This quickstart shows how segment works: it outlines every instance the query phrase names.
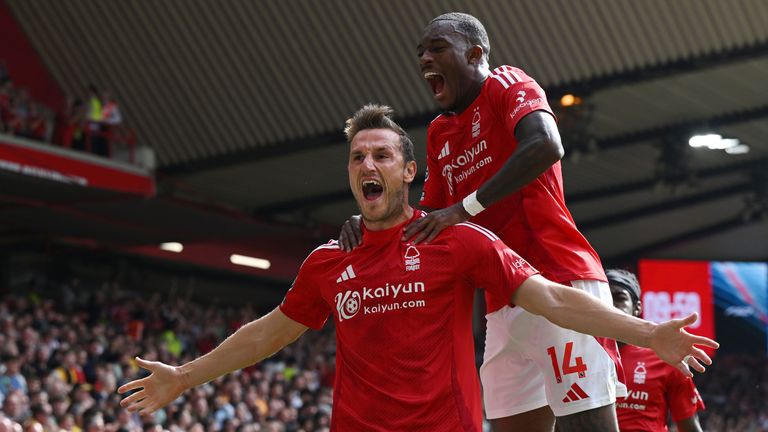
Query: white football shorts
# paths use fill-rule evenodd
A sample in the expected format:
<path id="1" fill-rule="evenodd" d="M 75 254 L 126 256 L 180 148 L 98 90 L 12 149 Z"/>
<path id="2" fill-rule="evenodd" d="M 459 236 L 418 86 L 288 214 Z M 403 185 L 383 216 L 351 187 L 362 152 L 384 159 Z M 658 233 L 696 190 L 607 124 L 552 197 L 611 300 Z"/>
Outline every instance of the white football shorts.
<path id="1" fill-rule="evenodd" d="M 490 419 L 512 416 L 549 405 L 556 416 L 565 416 L 615 403 L 616 397 L 626 397 L 626 387 L 618 378 L 619 373 L 623 374 L 615 341 L 602 338 L 602 345 L 595 336 L 581 334 L 558 326 L 540 316 L 529 313 L 520 307 L 505 307 L 487 315 L 487 330 L 483 365 L 480 370 L 486 415 Z M 613 305 L 608 283 L 594 280 L 576 280 L 570 285 L 588 292 L 607 304 Z M 609 353 L 611 349 L 618 361 L 619 369 Z"/>

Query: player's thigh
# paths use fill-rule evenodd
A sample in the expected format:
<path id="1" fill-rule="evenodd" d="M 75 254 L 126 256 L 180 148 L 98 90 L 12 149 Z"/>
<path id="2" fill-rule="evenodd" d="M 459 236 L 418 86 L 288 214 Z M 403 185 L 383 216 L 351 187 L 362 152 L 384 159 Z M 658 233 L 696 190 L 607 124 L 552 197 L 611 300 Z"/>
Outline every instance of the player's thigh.
<path id="1" fill-rule="evenodd" d="M 522 431 L 531 432 L 550 432 L 554 430 L 555 424 L 555 418 L 551 410 L 547 405 L 540 408 L 511 416 L 498 418 L 489 420 L 493 432 L 518 432 Z"/>
<path id="2" fill-rule="evenodd" d="M 486 316 L 487 322 L 484 361 L 480 369 L 480 375 L 483 387 L 483 395 L 486 417 L 491 420 L 501 419 L 536 410 L 546 406 L 547 401 L 540 369 L 526 353 L 524 347 L 535 344 L 536 330 L 534 316 L 520 308 L 511 308 L 507 306 Z M 549 413 L 550 423 L 554 421 L 554 417 Z"/>
<path id="3" fill-rule="evenodd" d="M 619 428 L 617 418 L 615 404 L 608 405 L 592 409 L 561 417 L 557 417 L 556 422 L 556 432 L 618 432 Z"/>
<path id="4" fill-rule="evenodd" d="M 615 402 L 618 383 L 616 368 L 613 360 L 600 343 L 592 336 L 579 333 L 557 326 L 538 316 L 537 330 L 539 337 L 530 355 L 539 368 L 542 375 L 548 404 L 557 417 L 566 416 L 613 404 Z"/>

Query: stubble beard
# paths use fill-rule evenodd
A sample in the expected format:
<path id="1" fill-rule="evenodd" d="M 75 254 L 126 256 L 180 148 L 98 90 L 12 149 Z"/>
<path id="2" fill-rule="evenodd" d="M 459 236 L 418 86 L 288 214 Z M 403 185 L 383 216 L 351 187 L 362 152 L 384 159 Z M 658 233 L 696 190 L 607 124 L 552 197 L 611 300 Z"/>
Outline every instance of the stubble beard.
<path id="1" fill-rule="evenodd" d="M 358 202 L 358 207 L 362 217 L 363 222 L 369 225 L 373 223 L 379 223 L 395 219 L 403 213 L 404 213 L 404 207 L 403 203 L 405 202 L 404 193 L 404 188 L 400 188 L 388 201 L 388 205 L 384 213 L 381 217 L 374 219 L 369 219 L 363 210 L 361 205 Z"/>

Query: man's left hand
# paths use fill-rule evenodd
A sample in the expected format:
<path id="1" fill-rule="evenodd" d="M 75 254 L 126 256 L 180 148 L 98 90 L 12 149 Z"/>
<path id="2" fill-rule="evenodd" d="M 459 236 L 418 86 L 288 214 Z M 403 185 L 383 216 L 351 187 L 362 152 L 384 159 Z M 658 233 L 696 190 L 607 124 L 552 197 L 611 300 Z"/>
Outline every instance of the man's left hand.
<path id="1" fill-rule="evenodd" d="M 433 211 L 426 216 L 413 222 L 406 227 L 402 239 L 404 241 L 410 239 L 415 244 L 422 242 L 429 243 L 445 228 L 468 220 L 470 216 L 463 207 L 462 203 L 460 202 L 447 208 Z"/>
<path id="2" fill-rule="evenodd" d="M 695 313 L 683 319 L 675 319 L 659 324 L 651 335 L 650 346 L 662 360 L 677 368 L 680 372 L 689 377 L 693 376 L 689 367 L 701 373 L 705 371 L 705 365 L 710 365 L 713 360 L 701 349 L 697 345 L 718 349 L 719 344 L 714 340 L 701 336 L 689 334 L 684 328 L 695 323 L 698 317 Z"/>

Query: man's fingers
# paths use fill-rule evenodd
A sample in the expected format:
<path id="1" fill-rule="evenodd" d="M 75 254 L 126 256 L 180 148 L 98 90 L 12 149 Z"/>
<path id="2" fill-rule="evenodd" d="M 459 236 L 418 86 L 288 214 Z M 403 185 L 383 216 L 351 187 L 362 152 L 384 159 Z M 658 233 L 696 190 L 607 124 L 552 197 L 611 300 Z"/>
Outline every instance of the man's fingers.
<path id="1" fill-rule="evenodd" d="M 135 359 L 138 365 L 143 368 L 149 370 L 150 372 L 154 372 L 155 370 L 155 366 L 157 362 L 148 361 L 140 358 L 141 357 L 136 357 Z"/>
<path id="2" fill-rule="evenodd" d="M 687 364 L 682 361 L 676 364 L 675 367 L 684 375 L 690 378 L 693 377 L 693 373 L 690 370 Z"/>
<path id="3" fill-rule="evenodd" d="M 413 244 L 417 244 L 421 242 L 426 238 L 427 238 L 433 229 L 434 221 L 435 220 L 432 220 L 424 226 L 422 228 L 420 232 L 414 237 L 411 240 Z"/>
<path id="4" fill-rule="evenodd" d="M 361 216 L 353 216 L 350 221 L 350 225 L 353 236 L 351 239 L 354 240 L 353 248 L 361 244 L 362 243 Z"/>
<path id="5" fill-rule="evenodd" d="M 709 338 L 703 336 L 695 335 L 690 335 L 693 339 L 693 343 L 696 345 L 702 345 L 716 349 L 719 348 L 719 343 Z"/>
<path id="6" fill-rule="evenodd" d="M 135 380 L 125 384 L 118 388 L 118 393 L 125 393 L 132 390 L 139 388 L 143 388 L 145 384 L 148 377 L 146 377 L 141 379 Z"/>
<path id="7" fill-rule="evenodd" d="M 349 252 L 362 243 L 361 222 L 361 216 L 352 216 L 350 219 L 346 220 L 342 226 L 338 240 L 339 248 L 347 252 Z"/>
<path id="8" fill-rule="evenodd" d="M 676 320 L 677 321 L 679 326 L 682 327 L 686 327 L 691 325 L 695 323 L 698 319 L 698 314 L 694 312 L 686 317 L 685 318 Z"/>
<path id="9" fill-rule="evenodd" d="M 404 230 L 402 239 L 403 241 L 407 240 L 416 234 L 422 231 L 424 226 L 431 219 L 427 216 L 417 220 L 406 226 Z"/>
<path id="10" fill-rule="evenodd" d="M 699 360 L 705 364 L 707 365 L 711 365 L 712 363 L 712 359 L 708 356 L 706 352 L 699 348 L 694 346 L 693 349 L 694 352 L 693 357 Z"/>
<path id="11" fill-rule="evenodd" d="M 689 361 L 687 363 L 688 365 L 697 371 L 701 373 L 705 372 L 706 369 L 704 365 L 703 365 L 694 357 L 690 357 Z"/>
<path id="12" fill-rule="evenodd" d="M 350 222 L 348 219 L 342 226 L 339 238 L 339 248 L 345 251 L 348 252 L 352 250 L 350 239 L 352 235 L 351 232 Z"/>
<path id="13" fill-rule="evenodd" d="M 147 407 L 152 403 L 151 398 L 147 397 L 146 397 L 141 400 L 133 404 L 129 407 L 129 410 L 135 411 L 139 411 L 141 413 L 142 410 L 146 410 Z"/>
<path id="14" fill-rule="evenodd" d="M 438 223 L 436 223 L 432 228 L 432 229 L 425 241 L 425 243 L 429 243 L 434 240 L 439 233 L 445 228 L 444 226 Z"/>
<path id="15" fill-rule="evenodd" d="M 126 407 L 145 398 L 147 395 L 145 390 L 141 390 L 137 392 L 122 400 L 120 403 L 121 406 Z"/>

